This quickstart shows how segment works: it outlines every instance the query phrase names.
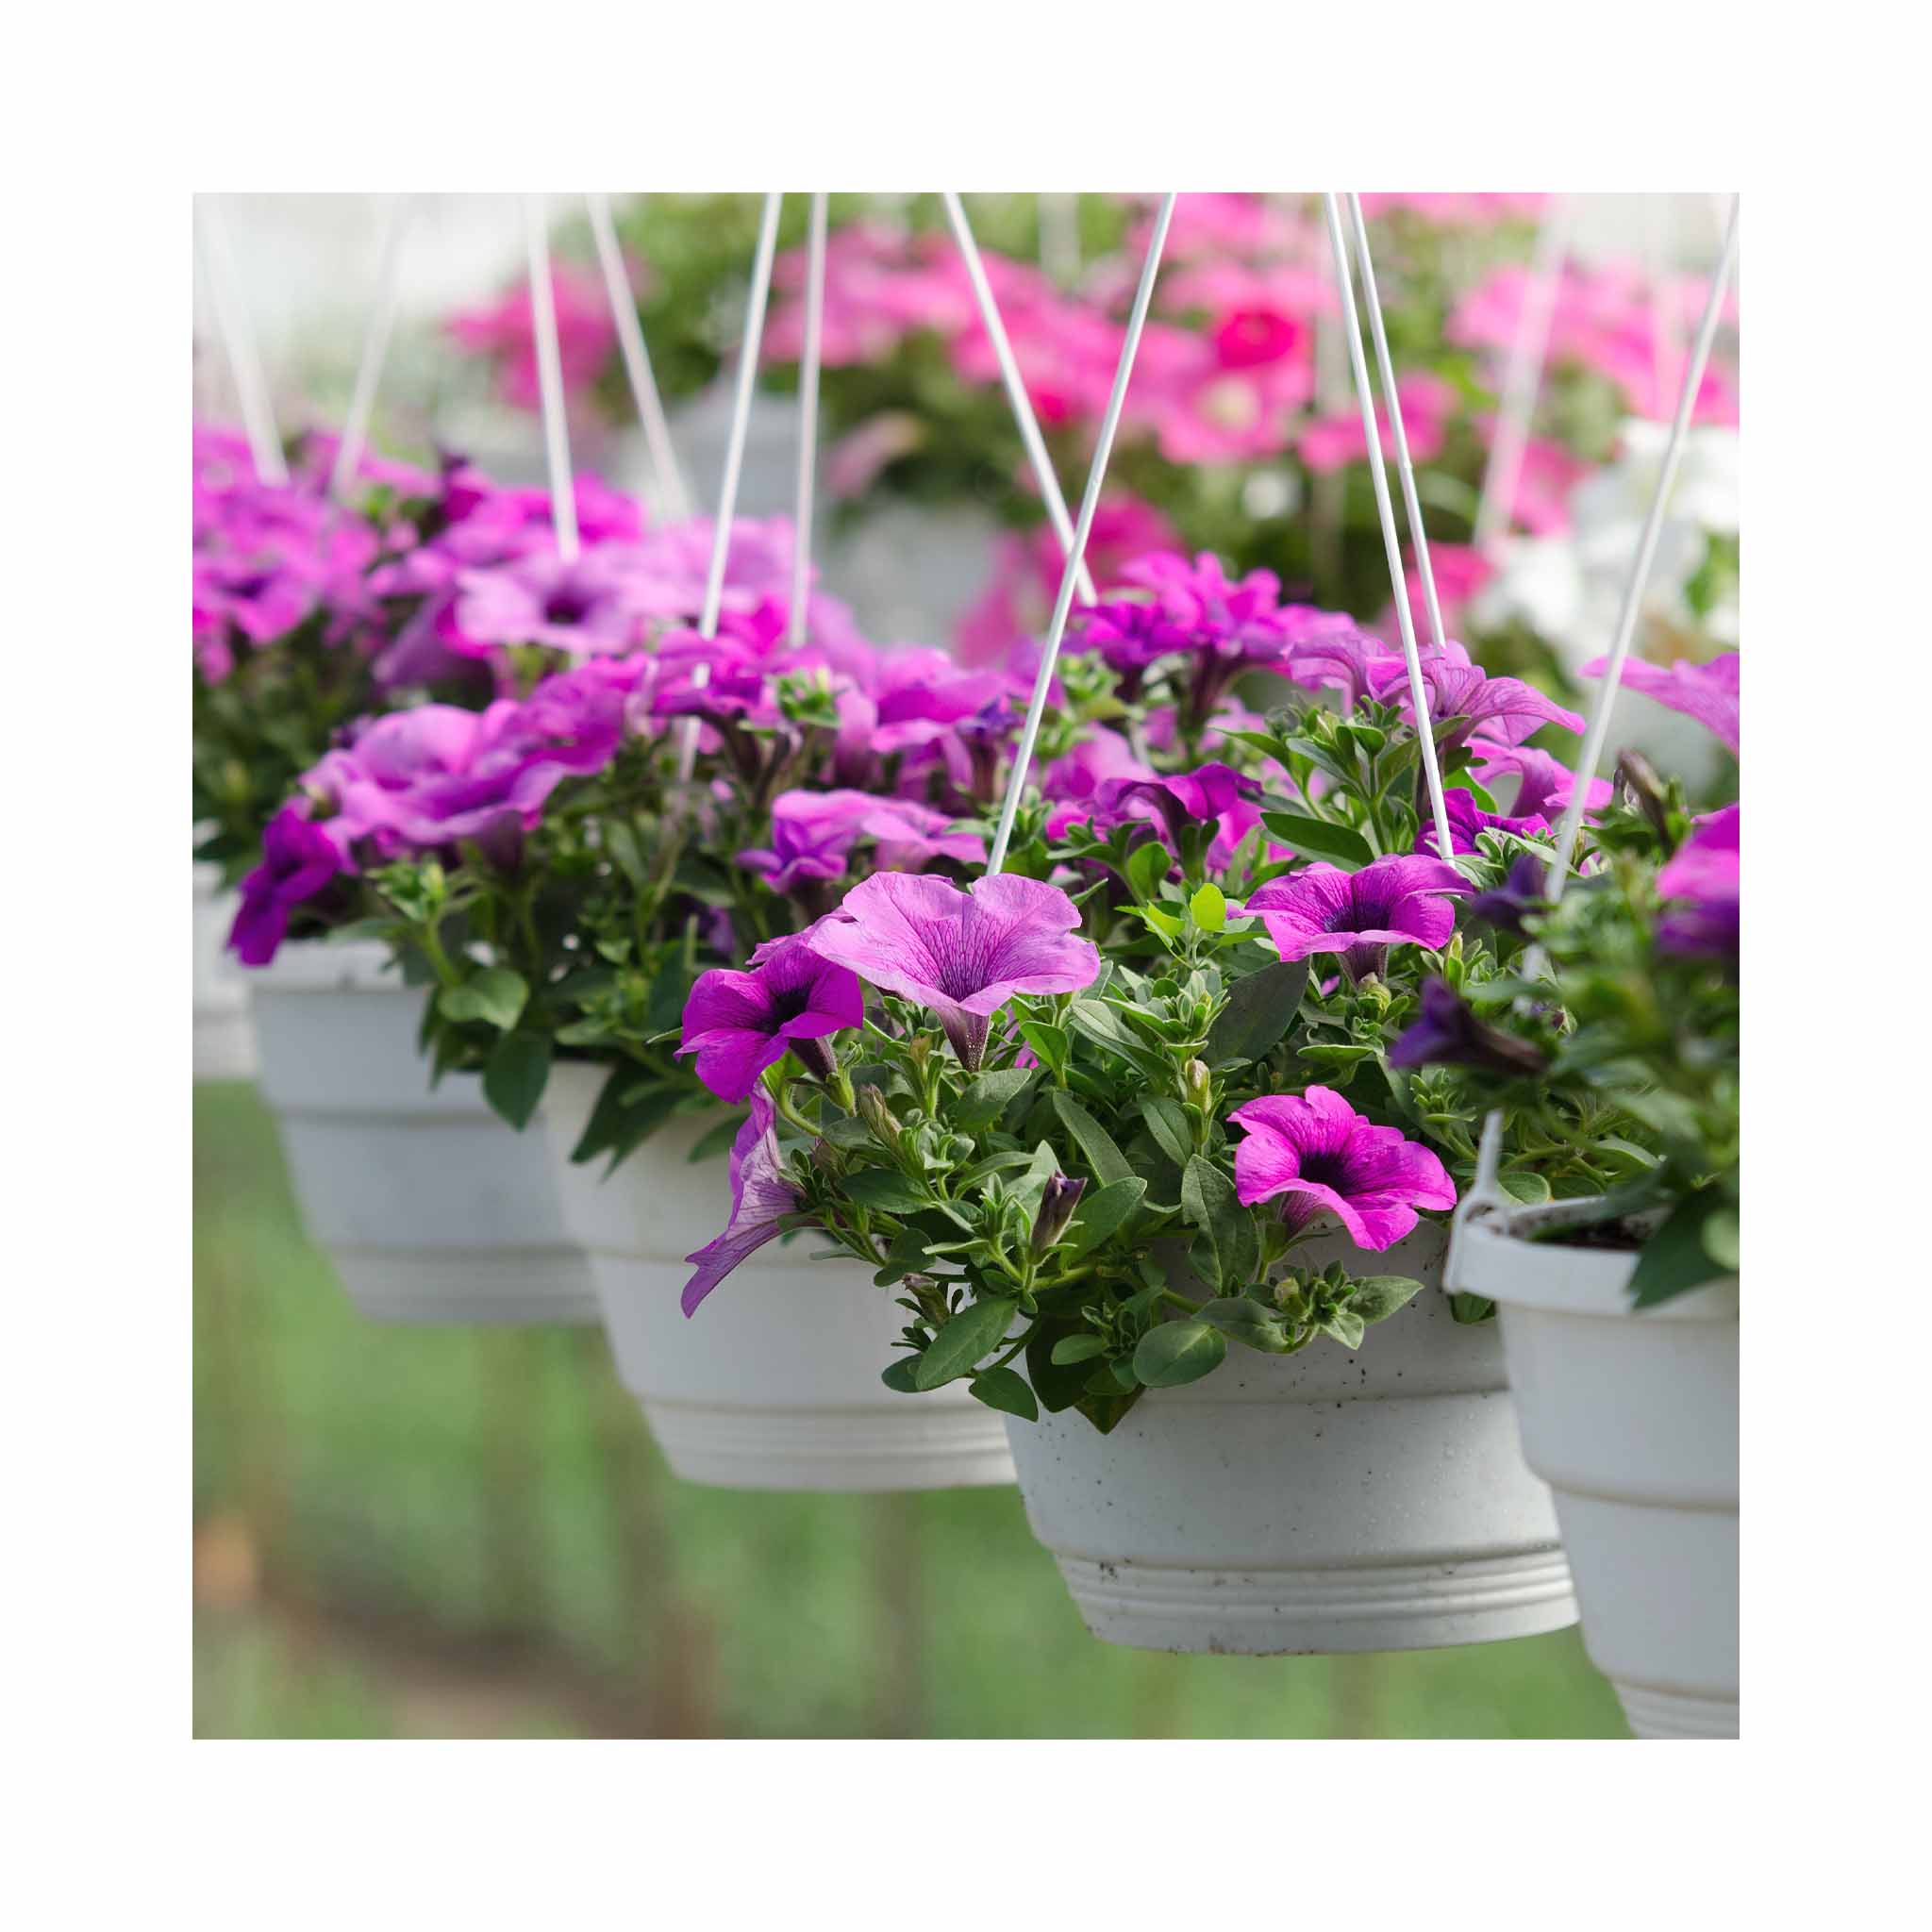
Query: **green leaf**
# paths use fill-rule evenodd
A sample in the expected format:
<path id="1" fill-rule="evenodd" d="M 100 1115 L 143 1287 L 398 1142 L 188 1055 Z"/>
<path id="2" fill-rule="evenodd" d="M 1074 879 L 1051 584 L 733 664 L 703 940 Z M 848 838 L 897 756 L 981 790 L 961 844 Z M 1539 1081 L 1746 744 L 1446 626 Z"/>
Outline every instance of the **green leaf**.
<path id="1" fill-rule="evenodd" d="M 1086 1108 L 1067 1091 L 1056 1088 L 1050 1096 L 1054 1108 L 1098 1180 L 1105 1184 L 1134 1177 L 1134 1171 L 1113 1140 Z"/>
<path id="2" fill-rule="evenodd" d="M 1424 1283 L 1413 1278 L 1391 1275 L 1359 1278 L 1354 1282 L 1348 1310 L 1366 1324 L 1374 1324 L 1388 1318 L 1421 1291 Z"/>
<path id="3" fill-rule="evenodd" d="M 614 1069 L 600 1091 L 589 1121 L 571 1156 L 573 1163 L 585 1163 L 607 1152 L 610 1156 L 608 1173 L 675 1112 L 680 1094 L 677 1086 L 659 1081 L 631 1066 L 621 1065 Z"/>
<path id="4" fill-rule="evenodd" d="M 914 1384 L 920 1391 L 928 1391 L 972 1372 L 982 1357 L 1004 1341 L 1017 1312 L 1018 1303 L 1007 1298 L 991 1298 L 972 1303 L 943 1324 L 920 1359 Z"/>
<path id="5" fill-rule="evenodd" d="M 1740 1232 L 1739 1212 L 1735 1206 L 1727 1204 L 1712 1208 L 1704 1223 L 1703 1242 L 1706 1253 L 1716 1265 L 1726 1272 L 1736 1273 L 1740 1265 Z"/>
<path id="6" fill-rule="evenodd" d="M 1197 1380 L 1220 1365 L 1226 1354 L 1226 1341 L 1219 1330 L 1199 1319 L 1185 1319 L 1158 1325 L 1141 1338 L 1133 1358 L 1133 1368 L 1141 1383 L 1149 1388 L 1175 1387 Z"/>
<path id="7" fill-rule="evenodd" d="M 896 1215 L 917 1212 L 930 1205 L 928 1194 L 904 1174 L 887 1169 L 868 1168 L 847 1174 L 838 1184 L 848 1198 L 862 1206 Z"/>
<path id="8" fill-rule="evenodd" d="M 1220 932 L 1225 927 L 1227 915 L 1227 903 L 1224 892 L 1212 881 L 1203 885 L 1193 895 L 1190 902 L 1190 912 L 1196 925 L 1204 931 Z"/>
<path id="9" fill-rule="evenodd" d="M 1058 1365 L 1053 1360 L 1058 1348 L 1077 1338 L 1098 1341 L 1076 1315 L 1063 1315 L 1041 1319 L 1028 1341 L 1025 1355 L 1027 1378 L 1041 1407 L 1055 1413 L 1081 1404 L 1091 1372 L 1091 1355 Z"/>
<path id="10" fill-rule="evenodd" d="M 1150 1098 L 1141 1102 L 1141 1111 L 1157 1143 L 1177 1166 L 1184 1166 L 1194 1154 L 1193 1138 L 1185 1109 L 1176 1101 L 1166 1098 Z"/>
<path id="11" fill-rule="evenodd" d="M 485 1066 L 481 1082 L 486 1098 L 500 1116 L 520 1132 L 529 1121 L 542 1095 L 552 1059 L 553 1044 L 548 1035 L 526 1032 L 507 1032 L 499 1039 Z"/>
<path id="12" fill-rule="evenodd" d="M 1653 1307 L 1721 1276 L 1725 1271 L 1709 1257 L 1705 1244 L 1704 1227 L 1714 1205 L 1708 1193 L 1700 1191 L 1684 1197 L 1641 1252 L 1631 1284 L 1633 1307 Z"/>
<path id="13" fill-rule="evenodd" d="M 1173 866 L 1173 858 L 1158 840 L 1149 840 L 1135 848 L 1125 863 L 1124 878 L 1138 899 L 1150 900 Z"/>
<path id="14" fill-rule="evenodd" d="M 908 1355 L 894 1361 L 882 1374 L 880 1379 L 888 1388 L 899 1392 L 912 1393 L 917 1391 L 916 1372 L 921 1357 L 916 1355 Z"/>
<path id="15" fill-rule="evenodd" d="M 1324 1331 L 1331 1336 L 1351 1351 L 1360 1346 L 1365 1333 L 1365 1324 L 1362 1318 L 1350 1307 L 1338 1311 L 1321 1324 Z"/>
<path id="16" fill-rule="evenodd" d="M 693 1144 L 687 1158 L 689 1164 L 696 1164 L 727 1153 L 749 1116 L 743 1113 L 730 1114 L 700 1137 Z"/>
<path id="17" fill-rule="evenodd" d="M 1057 1366 L 1067 1366 L 1086 1361 L 1105 1353 L 1107 1345 L 1103 1338 L 1089 1332 L 1064 1336 L 1053 1344 L 1050 1354 L 1051 1362 Z"/>
<path id="18" fill-rule="evenodd" d="M 1289 1338 L 1285 1325 L 1257 1302 L 1243 1294 L 1211 1300 L 1199 1308 L 1198 1317 L 1226 1337 L 1264 1353 L 1288 1353 Z"/>
<path id="19" fill-rule="evenodd" d="M 1079 1202 L 1074 1218 L 1063 1238 L 1063 1253 L 1067 1258 L 1075 1258 L 1101 1245 L 1136 1212 L 1146 1193 L 1146 1182 L 1140 1176 L 1133 1175 L 1103 1185 Z"/>
<path id="20" fill-rule="evenodd" d="M 1039 1420 L 1039 1407 L 1033 1391 L 1024 1379 L 1009 1367 L 996 1367 L 985 1371 L 974 1377 L 969 1386 L 969 1393 L 990 1407 L 1031 1421 Z"/>
<path id="21" fill-rule="evenodd" d="M 1151 926 L 1169 940 L 1177 939 L 1182 931 L 1182 922 L 1178 917 L 1164 908 L 1149 904 L 1132 908 Z"/>
<path id="22" fill-rule="evenodd" d="M 1038 1021 L 1022 1021 L 1020 1027 L 1021 1034 L 1034 1053 L 1057 1077 L 1062 1077 L 1069 1063 L 1070 1044 L 1067 1033 L 1060 1027 Z"/>
<path id="23" fill-rule="evenodd" d="M 1181 1203 L 1184 1214 L 1207 1238 L 1216 1260 L 1220 1288 L 1230 1294 L 1253 1279 L 1259 1263 L 1258 1242 L 1251 1214 L 1238 1201 L 1233 1183 L 1213 1161 L 1197 1155 L 1188 1160 L 1182 1175 Z"/>
<path id="24" fill-rule="evenodd" d="M 969 1132 L 995 1122 L 1029 1085 L 1038 1078 L 1038 1070 L 1014 1068 L 985 1073 L 969 1082 L 949 1109 L 949 1124 L 955 1124 Z"/>
<path id="25" fill-rule="evenodd" d="M 909 1222 L 902 1227 L 890 1245 L 883 1263 L 874 1275 L 874 1285 L 882 1287 L 892 1286 L 909 1273 L 924 1272 L 928 1262 L 927 1249 L 933 1238 L 930 1232 Z"/>
<path id="26" fill-rule="evenodd" d="M 1229 1060 L 1260 1061 L 1274 1047 L 1294 1023 L 1309 972 L 1307 960 L 1275 961 L 1235 981 L 1229 989 L 1226 1003 L 1209 1029 L 1205 1058 L 1211 1065 Z"/>
<path id="27" fill-rule="evenodd" d="M 1360 869 L 1374 862 L 1374 852 L 1361 835 L 1349 827 L 1292 813 L 1264 812 L 1262 821 L 1269 831 L 1293 850 L 1297 857 L 1330 860 L 1348 869 Z"/>
<path id="28" fill-rule="evenodd" d="M 438 1008 L 446 1018 L 458 1024 L 481 1021 L 506 1033 L 515 1026 L 528 997 L 528 986 L 523 976 L 511 970 L 498 967 L 482 971 L 458 986 L 444 989 L 438 996 Z"/>
<path id="29" fill-rule="evenodd" d="M 1541 1205 L 1552 1199 L 1549 1184 L 1542 1175 L 1527 1171 L 1511 1171 L 1498 1174 L 1498 1183 L 1502 1190 L 1514 1199 L 1528 1205 Z"/>

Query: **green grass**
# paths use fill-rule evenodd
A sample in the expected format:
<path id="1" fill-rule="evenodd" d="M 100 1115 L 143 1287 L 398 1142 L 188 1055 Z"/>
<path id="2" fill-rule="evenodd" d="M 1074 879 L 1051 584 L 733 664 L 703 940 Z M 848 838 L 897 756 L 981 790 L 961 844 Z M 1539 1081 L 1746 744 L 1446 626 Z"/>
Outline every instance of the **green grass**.
<path id="1" fill-rule="evenodd" d="M 198 1535 L 195 1717 L 197 1735 L 302 1737 L 650 1735 L 1024 1737 L 1624 1736 L 1613 1692 L 1587 1663 L 1575 1632 L 1473 1648 L 1346 1659 L 1172 1657 L 1101 1645 L 1089 1637 L 1011 1490 L 878 1498 L 783 1496 L 695 1489 L 667 1474 L 595 1332 L 413 1331 L 363 1323 L 301 1232 L 270 1118 L 250 1088 L 198 1087 L 195 1099 L 195 1502 Z"/>

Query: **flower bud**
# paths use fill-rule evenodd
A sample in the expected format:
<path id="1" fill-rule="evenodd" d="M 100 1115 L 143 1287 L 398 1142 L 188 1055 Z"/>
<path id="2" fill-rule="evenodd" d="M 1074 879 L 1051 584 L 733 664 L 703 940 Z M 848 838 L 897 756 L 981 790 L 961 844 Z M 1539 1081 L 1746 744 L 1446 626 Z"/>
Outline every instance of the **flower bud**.
<path id="1" fill-rule="evenodd" d="M 1198 1058 L 1190 1058 L 1183 1071 L 1184 1095 L 1187 1102 L 1205 1114 L 1210 1109 L 1212 1092 L 1211 1074 L 1207 1065 Z"/>
<path id="2" fill-rule="evenodd" d="M 871 1083 L 857 1088 L 858 1110 L 876 1140 L 888 1147 L 896 1147 L 903 1130 L 878 1088 Z"/>
<path id="3" fill-rule="evenodd" d="M 836 1071 L 836 1058 L 828 1040 L 822 1038 L 793 1038 L 789 1042 L 791 1050 L 809 1076 L 823 1083 L 829 1083 Z"/>
<path id="4" fill-rule="evenodd" d="M 1615 774 L 1615 781 L 1629 804 L 1639 810 L 1657 834 L 1668 851 L 1672 845 L 1666 788 L 1655 768 L 1641 751 L 1626 747 L 1620 756 Z"/>
<path id="5" fill-rule="evenodd" d="M 1063 1234 L 1072 1218 L 1086 1183 L 1084 1179 L 1057 1174 L 1048 1179 L 1033 1224 L 1031 1245 L 1036 1256 L 1045 1253 Z"/>

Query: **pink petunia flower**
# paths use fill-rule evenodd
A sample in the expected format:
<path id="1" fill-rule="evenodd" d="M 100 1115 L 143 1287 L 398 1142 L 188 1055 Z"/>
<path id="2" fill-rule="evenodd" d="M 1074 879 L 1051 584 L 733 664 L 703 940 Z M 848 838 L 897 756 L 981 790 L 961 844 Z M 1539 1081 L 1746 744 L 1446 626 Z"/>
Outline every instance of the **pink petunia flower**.
<path id="1" fill-rule="evenodd" d="M 1391 944 L 1417 944 L 1435 951 L 1445 945 L 1455 929 L 1455 911 L 1448 896 L 1467 891 L 1467 883 L 1452 864 L 1418 855 L 1383 858 L 1353 874 L 1319 861 L 1295 875 L 1269 880 L 1246 900 L 1245 911 L 1261 916 L 1269 936 L 1284 959 L 1299 959 L 1320 953 L 1340 953 L 1344 971 L 1354 982 L 1382 971 Z"/>
<path id="2" fill-rule="evenodd" d="M 874 986 L 924 1006 L 938 1016 L 963 1066 L 976 1071 L 983 1058 L 991 1014 L 1016 994 L 1076 991 L 1091 984 L 1101 970 L 1100 955 L 1092 942 L 1074 937 L 1081 914 L 1063 891 L 1042 882 L 1011 874 L 979 878 L 965 891 L 942 878 L 885 872 L 863 880 L 849 892 L 840 908 L 811 927 L 807 937 L 821 957 L 849 968 Z"/>
<path id="3" fill-rule="evenodd" d="M 1682 660 L 1660 666 L 1633 657 L 1624 664 L 1621 684 L 1698 722 L 1714 734 L 1735 757 L 1740 752 L 1740 653 L 1728 652 L 1701 664 Z M 1601 678 L 1608 661 L 1602 656 L 1582 666 L 1582 675 Z"/>
<path id="4" fill-rule="evenodd" d="M 1247 1133 L 1235 1151 L 1236 1193 L 1244 1206 L 1281 1198 L 1285 1222 L 1297 1233 L 1323 1212 L 1337 1218 L 1358 1247 L 1374 1251 L 1388 1249 L 1413 1230 L 1419 1219 L 1418 1208 L 1449 1209 L 1456 1206 L 1456 1190 L 1437 1155 L 1392 1128 L 1374 1125 L 1330 1088 L 1311 1086 L 1299 1095 L 1265 1095 L 1234 1109 L 1228 1118 Z"/>
<path id="5" fill-rule="evenodd" d="M 750 1091 L 750 1115 L 734 1141 L 730 1160 L 731 1212 L 725 1229 L 710 1242 L 686 1257 L 695 1271 L 681 1294 L 681 1309 L 689 1318 L 717 1285 L 761 1246 L 781 1233 L 783 1221 L 798 1206 L 799 1192 L 785 1179 L 775 1131 L 775 1107 L 760 1085 Z"/>
<path id="6" fill-rule="evenodd" d="M 716 968 L 699 975 L 684 1006 L 679 1057 L 693 1054 L 696 1075 L 718 1098 L 736 1103 L 748 1099 L 762 1072 L 792 1050 L 815 1075 L 829 1076 L 832 1067 L 831 1052 L 822 1044 L 826 1036 L 863 1024 L 863 994 L 855 974 L 824 961 L 794 934 L 763 948 L 748 972 Z"/>

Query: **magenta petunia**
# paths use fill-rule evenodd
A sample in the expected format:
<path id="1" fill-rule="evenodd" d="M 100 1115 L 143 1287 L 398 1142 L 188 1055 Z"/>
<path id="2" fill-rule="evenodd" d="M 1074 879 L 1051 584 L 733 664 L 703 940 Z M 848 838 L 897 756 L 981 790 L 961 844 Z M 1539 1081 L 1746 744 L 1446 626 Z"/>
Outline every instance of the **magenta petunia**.
<path id="1" fill-rule="evenodd" d="M 1682 660 L 1662 666 L 1633 658 L 1626 662 L 1622 676 L 1622 685 L 1705 724 L 1735 757 L 1740 753 L 1740 653 L 1729 652 L 1700 665 Z M 1583 675 L 1600 678 L 1607 661 L 1600 657 L 1582 666 Z"/>
<path id="2" fill-rule="evenodd" d="M 752 1090 L 750 1115 L 734 1141 L 730 1158 L 731 1213 L 724 1230 L 709 1243 L 685 1257 L 696 1269 L 681 1294 L 681 1309 L 689 1318 L 714 1288 L 757 1250 L 780 1233 L 784 1218 L 795 1209 L 801 1196 L 785 1178 L 775 1130 L 775 1108 L 761 1087 Z"/>
<path id="3" fill-rule="evenodd" d="M 1319 861 L 1295 875 L 1268 881 L 1245 901 L 1245 912 L 1259 916 L 1284 959 L 1299 959 L 1320 953 L 1341 953 L 1344 970 L 1354 981 L 1381 972 L 1391 944 L 1417 944 L 1435 951 L 1446 943 L 1455 930 L 1455 912 L 1447 895 L 1466 891 L 1467 883 L 1454 867 L 1440 859 L 1414 856 L 1384 858 L 1353 874 Z"/>
<path id="4" fill-rule="evenodd" d="M 1491 677 L 1467 660 L 1467 653 L 1455 643 L 1446 654 L 1424 654 L 1420 660 L 1432 727 L 1444 755 L 1478 733 L 1510 746 L 1519 744 L 1546 724 L 1557 724 L 1580 734 L 1586 722 L 1522 680 L 1507 676 Z M 1382 701 L 1396 704 L 1413 720 L 1406 660 L 1396 657 L 1370 667 L 1373 694 Z M 1459 721 L 1445 731 L 1442 724 L 1451 718 Z"/>
<path id="5" fill-rule="evenodd" d="M 821 1044 L 826 1036 L 863 1024 L 863 993 L 856 974 L 820 958 L 798 936 L 790 936 L 760 951 L 749 971 L 715 969 L 699 975 L 684 1007 L 681 1055 L 693 1054 L 698 1079 L 724 1101 L 745 1101 L 764 1070 L 794 1049 L 807 1068 L 822 1076 L 831 1073 L 831 1052 Z"/>
<path id="6" fill-rule="evenodd" d="M 851 969 L 875 987 L 919 1003 L 937 1014 L 963 1065 L 976 1071 L 984 1053 L 991 1015 L 1014 995 L 1076 991 L 1091 984 L 1100 972 L 1100 956 L 1092 942 L 1074 937 L 1081 916 L 1066 893 L 1042 882 L 1009 874 L 975 880 L 967 891 L 937 876 L 886 872 L 863 880 L 848 893 L 840 908 L 811 927 L 806 937 L 822 958 Z"/>
<path id="7" fill-rule="evenodd" d="M 300 905 L 324 891 L 346 867 L 340 837 L 310 822 L 307 803 L 284 804 L 263 831 L 263 861 L 244 877 L 240 888 L 241 902 L 227 941 L 244 965 L 256 967 L 269 965 L 285 937 L 292 911 Z"/>
<path id="8" fill-rule="evenodd" d="M 1574 773 L 1549 753 L 1529 747 L 1494 745 L 1479 741 L 1470 747 L 1477 758 L 1473 774 L 1480 784 L 1493 792 L 1501 776 L 1515 775 L 1519 784 L 1510 812 L 1517 817 L 1538 816 L 1553 822 L 1570 805 L 1574 790 Z M 1592 777 L 1589 783 L 1586 801 L 1586 819 L 1608 806 L 1613 792 L 1609 781 Z"/>
<path id="9" fill-rule="evenodd" d="M 1372 1124 L 1333 1090 L 1312 1085 L 1301 1094 L 1262 1096 L 1233 1110 L 1228 1119 L 1245 1129 L 1246 1137 L 1235 1150 L 1236 1192 L 1243 1206 L 1282 1198 L 1284 1221 L 1297 1232 L 1324 1211 L 1335 1215 L 1359 1248 L 1379 1251 L 1393 1245 L 1416 1226 L 1419 1208 L 1450 1209 L 1457 1204 L 1455 1188 L 1437 1155 L 1394 1129 Z"/>
<path id="10" fill-rule="evenodd" d="M 1667 907 L 1657 929 L 1657 943 L 1662 951 L 1690 956 L 1735 956 L 1739 948 L 1740 921 L 1740 807 L 1735 804 L 1699 818 L 1690 838 L 1657 874 L 1657 887 Z"/>
<path id="11" fill-rule="evenodd" d="M 985 845 L 979 834 L 953 829 L 954 821 L 944 812 L 913 801 L 843 789 L 822 792 L 799 790 L 779 793 L 771 806 L 772 846 L 739 853 L 739 863 L 766 876 L 774 891 L 795 896 L 806 882 L 836 880 L 847 872 L 853 848 L 862 840 L 874 841 L 878 866 L 891 871 L 921 870 L 934 858 L 947 858 L 965 864 L 985 862 Z"/>
<path id="12" fill-rule="evenodd" d="M 1460 855 L 1478 852 L 1477 834 L 1484 830 L 1494 830 L 1527 839 L 1550 834 L 1550 823 L 1540 813 L 1509 815 L 1484 810 L 1467 788 L 1451 785 L 1444 792 L 1452 849 Z M 1414 849 L 1420 854 L 1437 850 L 1433 819 L 1419 827 Z"/>

